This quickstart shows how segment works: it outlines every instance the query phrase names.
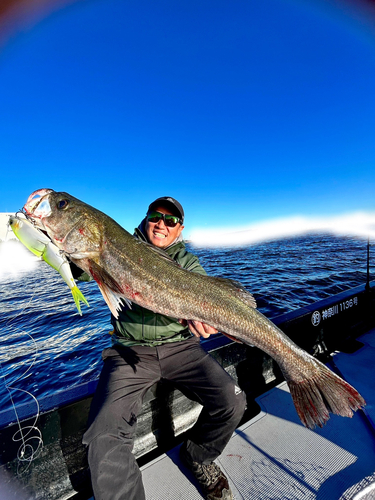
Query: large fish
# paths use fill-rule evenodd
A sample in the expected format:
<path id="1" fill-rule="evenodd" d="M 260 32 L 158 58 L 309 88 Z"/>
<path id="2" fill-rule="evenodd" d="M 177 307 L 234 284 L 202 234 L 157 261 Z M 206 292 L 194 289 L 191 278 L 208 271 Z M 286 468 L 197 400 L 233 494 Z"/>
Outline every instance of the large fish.
<path id="1" fill-rule="evenodd" d="M 329 412 L 344 416 L 351 417 L 354 411 L 365 405 L 365 401 L 355 389 L 295 344 L 278 328 L 257 310 L 254 298 L 240 283 L 227 279 L 205 276 L 182 269 L 163 252 L 135 238 L 105 214 L 64 192 L 55 192 L 50 189 L 40 189 L 31 194 L 24 207 L 26 214 L 45 230 L 54 243 L 76 264 L 95 279 L 113 315 L 117 318 L 122 298 L 130 303 L 134 302 L 155 312 L 181 319 L 200 321 L 210 325 L 229 336 L 246 344 L 256 346 L 272 356 L 279 365 L 288 384 L 298 415 L 305 426 L 312 428 L 316 425 L 322 426 L 329 419 Z"/>

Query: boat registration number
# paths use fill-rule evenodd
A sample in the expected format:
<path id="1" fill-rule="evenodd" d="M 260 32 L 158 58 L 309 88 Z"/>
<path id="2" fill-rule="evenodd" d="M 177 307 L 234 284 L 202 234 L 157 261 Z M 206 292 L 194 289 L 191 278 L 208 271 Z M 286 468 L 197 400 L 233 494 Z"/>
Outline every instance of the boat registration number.
<path id="1" fill-rule="evenodd" d="M 330 318 L 342 312 L 358 305 L 358 297 L 356 296 L 347 300 L 340 302 L 321 311 L 314 311 L 311 317 L 311 321 L 314 326 L 318 326 L 321 322 Z"/>

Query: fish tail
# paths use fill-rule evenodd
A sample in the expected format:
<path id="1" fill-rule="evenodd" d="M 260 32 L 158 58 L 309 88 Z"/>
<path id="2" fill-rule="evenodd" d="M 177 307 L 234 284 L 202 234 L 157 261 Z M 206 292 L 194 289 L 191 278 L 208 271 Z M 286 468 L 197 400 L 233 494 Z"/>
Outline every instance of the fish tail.
<path id="1" fill-rule="evenodd" d="M 73 296 L 77 309 L 80 315 L 82 316 L 81 308 L 80 305 L 80 301 L 84 302 L 88 307 L 89 305 L 89 304 L 87 300 L 84 296 L 83 294 L 78 287 L 76 285 L 71 288 L 71 292 Z"/>
<path id="2" fill-rule="evenodd" d="M 342 416 L 352 417 L 354 412 L 367 404 L 362 396 L 349 384 L 326 367 L 326 366 L 315 359 L 318 369 L 315 375 L 298 382 L 291 380 L 287 380 L 291 395 L 298 415 L 305 426 L 312 429 L 317 425 L 321 428 L 329 418 L 329 412 Z"/>

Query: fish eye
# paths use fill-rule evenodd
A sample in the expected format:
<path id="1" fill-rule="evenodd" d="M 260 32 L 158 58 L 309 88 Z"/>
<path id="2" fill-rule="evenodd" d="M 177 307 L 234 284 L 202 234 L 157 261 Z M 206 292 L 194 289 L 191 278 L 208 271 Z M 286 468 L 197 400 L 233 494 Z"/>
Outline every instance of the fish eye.
<path id="1" fill-rule="evenodd" d="M 60 200 L 57 205 L 57 208 L 61 210 L 66 209 L 69 204 L 70 203 L 66 200 Z"/>

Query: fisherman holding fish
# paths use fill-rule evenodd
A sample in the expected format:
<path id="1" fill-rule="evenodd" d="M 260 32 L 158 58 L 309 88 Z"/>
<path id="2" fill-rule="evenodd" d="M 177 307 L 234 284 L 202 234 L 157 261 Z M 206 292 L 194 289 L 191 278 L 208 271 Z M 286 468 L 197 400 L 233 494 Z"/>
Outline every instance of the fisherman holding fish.
<path id="1" fill-rule="evenodd" d="M 217 329 L 199 321 L 179 319 L 156 313 L 135 303 L 124 301 L 111 318 L 113 326 L 112 347 L 104 350 L 103 355 L 104 365 L 91 408 L 88 427 L 83 440 L 88 447 L 88 455 L 95 500 L 119 499 L 140 500 L 146 498 L 140 472 L 132 451 L 137 418 L 146 390 L 162 379 L 172 381 L 187 396 L 199 402 L 203 407 L 199 418 L 181 449 L 182 462 L 192 471 L 208 500 L 229 500 L 234 499 L 226 477 L 214 461 L 222 452 L 243 415 L 245 407 L 245 396 L 232 379 L 216 361 L 201 348 L 200 339 L 218 333 Z M 144 219 L 136 230 L 134 235 L 137 239 L 153 246 L 159 255 L 166 259 L 173 259 L 180 267 L 201 275 L 206 275 L 196 256 L 187 251 L 182 236 L 184 217 L 184 211 L 180 203 L 172 197 L 162 197 L 151 203 Z M 27 219 L 16 216 L 10 218 L 9 223 L 14 233 L 29 250 L 41 257 L 58 271 L 71 289 L 79 312 L 82 315 L 79 301 L 87 302 L 75 284 L 73 278 L 90 279 L 89 275 L 76 265 L 69 263 L 63 252 L 42 232 Z"/>
<path id="2" fill-rule="evenodd" d="M 113 346 L 103 351 L 104 365 L 91 409 L 89 423 L 83 441 L 87 446 L 95 499 L 143 500 L 145 495 L 140 472 L 132 452 L 137 416 L 147 389 L 161 379 L 172 381 L 183 393 L 202 404 L 203 409 L 181 450 L 183 461 L 191 469 L 201 486 L 206 499 L 233 499 L 227 479 L 214 461 L 222 452 L 244 413 L 245 397 L 222 367 L 201 348 L 199 339 L 220 331 L 231 338 L 263 350 L 277 362 L 287 382 L 295 408 L 305 427 L 324 426 L 331 413 L 349 417 L 366 403 L 358 391 L 318 360 L 299 347 L 273 323 L 256 309 L 255 299 L 241 283 L 229 279 L 207 276 L 195 256 L 187 251 L 182 240 L 184 212 L 180 204 L 171 197 L 159 198 L 150 205 L 146 216 L 133 237 L 110 217 L 67 193 L 44 188 L 31 193 L 23 208 L 26 218 L 47 234 L 53 244 L 71 261 L 95 280 L 112 314 Z M 34 242 L 34 235 L 18 227 L 19 233 L 35 251 L 41 251 L 47 263 L 53 264 L 48 242 Z"/>
<path id="3" fill-rule="evenodd" d="M 89 448 L 88 455 L 94 493 L 96 500 L 112 499 L 141 500 L 145 495 L 140 472 L 132 452 L 138 412 L 141 408 L 143 396 L 150 387 L 162 379 L 172 381 L 186 395 L 204 405 L 199 418 L 181 449 L 182 462 L 192 471 L 202 488 L 205 498 L 212 500 L 228 500 L 233 498 L 227 479 L 214 460 L 221 454 L 242 416 L 245 408 L 245 397 L 228 374 L 200 345 L 200 338 L 215 334 L 217 330 L 201 322 L 189 321 L 179 321 L 174 318 L 158 314 L 132 303 L 131 308 L 125 303 L 117 318 L 112 316 L 114 345 L 103 352 L 104 365 L 89 417 L 89 427 L 84 436 L 84 442 Z M 184 268 L 196 273 L 206 274 L 195 255 L 187 251 L 182 237 L 184 212 L 179 202 L 172 197 L 162 197 L 151 203 L 145 218 L 135 232 L 136 237 L 162 250 Z"/>

